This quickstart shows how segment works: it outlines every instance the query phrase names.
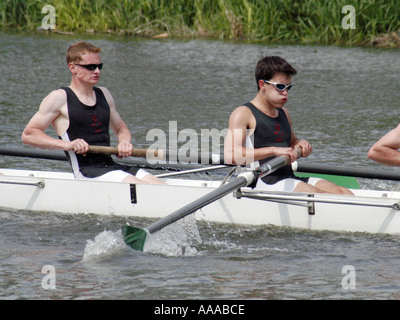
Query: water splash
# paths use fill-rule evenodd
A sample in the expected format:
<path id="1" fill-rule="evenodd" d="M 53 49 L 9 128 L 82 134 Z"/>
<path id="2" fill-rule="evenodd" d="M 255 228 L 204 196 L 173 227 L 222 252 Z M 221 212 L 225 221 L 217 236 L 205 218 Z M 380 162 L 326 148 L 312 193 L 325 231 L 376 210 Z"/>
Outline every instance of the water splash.
<path id="1" fill-rule="evenodd" d="M 108 258 L 116 254 L 120 254 L 126 251 L 127 247 L 122 238 L 121 229 L 115 232 L 106 230 L 97 235 L 94 240 L 88 240 L 84 251 L 82 260 L 84 261 L 102 259 Z"/>
<path id="2" fill-rule="evenodd" d="M 167 256 L 194 256 L 198 254 L 197 246 L 202 241 L 194 218 L 191 214 L 183 219 L 179 220 L 155 233 L 149 235 L 145 243 L 144 252 L 166 255 Z"/>
<path id="3" fill-rule="evenodd" d="M 189 216 L 170 225 L 155 233 L 148 235 L 143 251 L 147 253 L 158 254 L 169 256 L 194 256 L 198 254 L 198 246 L 201 242 L 201 238 L 195 220 L 193 216 Z M 127 254 L 133 251 L 124 242 L 121 230 L 114 231 L 105 230 L 97 235 L 93 240 L 87 240 L 82 259 L 84 261 L 102 260 L 117 255 Z"/>

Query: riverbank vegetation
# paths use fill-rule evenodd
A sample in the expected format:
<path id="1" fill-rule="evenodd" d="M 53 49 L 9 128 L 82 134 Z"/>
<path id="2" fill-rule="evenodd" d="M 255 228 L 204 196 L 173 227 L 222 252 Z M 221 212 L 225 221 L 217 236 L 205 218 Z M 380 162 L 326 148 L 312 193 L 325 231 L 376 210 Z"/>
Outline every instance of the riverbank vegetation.
<path id="1" fill-rule="evenodd" d="M 42 13 L 42 9 L 46 4 L 55 7 L 56 27 L 52 32 L 65 33 L 107 33 L 139 37 L 166 38 L 198 38 L 233 39 L 285 43 L 386 46 L 393 47 L 400 46 L 400 6 L 398 0 L 309 0 L 305 1 L 287 0 L 90 0 L 0 0 L 0 31 L 15 30 L 22 32 L 39 32 L 46 13 Z M 355 29 L 343 28 L 342 21 L 349 23 L 349 12 L 342 13 L 342 8 L 349 4 L 355 8 Z"/>

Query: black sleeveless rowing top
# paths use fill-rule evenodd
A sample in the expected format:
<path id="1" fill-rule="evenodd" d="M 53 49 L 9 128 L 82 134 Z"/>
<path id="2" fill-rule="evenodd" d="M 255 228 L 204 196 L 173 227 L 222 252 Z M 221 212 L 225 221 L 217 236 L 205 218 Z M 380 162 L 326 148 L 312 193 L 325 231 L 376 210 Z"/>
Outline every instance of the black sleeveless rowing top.
<path id="1" fill-rule="evenodd" d="M 261 111 L 251 103 L 249 102 L 243 105 L 250 109 L 256 120 L 256 126 L 253 134 L 254 148 L 269 147 L 273 146 L 278 147 L 290 147 L 292 133 L 289 121 L 283 109 L 277 108 L 278 116 L 274 118 L 267 115 Z M 268 184 L 274 184 L 281 180 L 288 178 L 296 178 L 290 165 L 288 165 L 262 178 L 262 181 Z M 260 165 L 274 158 L 274 156 L 259 161 Z"/>
<path id="2" fill-rule="evenodd" d="M 82 103 L 71 88 L 67 87 L 61 88 L 66 91 L 69 121 L 69 126 L 66 132 L 60 139 L 68 141 L 72 141 L 79 138 L 85 140 L 89 145 L 106 146 L 110 146 L 110 135 L 109 131 L 110 115 L 110 108 L 104 94 L 100 88 L 93 87 L 96 98 L 96 102 L 94 106 L 89 106 Z M 81 174 L 86 177 L 92 178 L 97 177 L 111 171 L 120 169 L 133 174 L 137 172 L 137 168 L 127 169 L 131 167 L 117 164 L 114 162 L 110 155 L 89 153 L 84 156 L 80 154 L 76 154 L 72 151 L 66 152 L 76 178 Z"/>

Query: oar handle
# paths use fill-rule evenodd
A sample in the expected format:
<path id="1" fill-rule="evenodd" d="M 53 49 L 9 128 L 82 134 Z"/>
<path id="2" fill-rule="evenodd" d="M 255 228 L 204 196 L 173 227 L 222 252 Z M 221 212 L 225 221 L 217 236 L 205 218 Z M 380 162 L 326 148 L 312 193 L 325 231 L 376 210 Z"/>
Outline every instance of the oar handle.
<path id="1" fill-rule="evenodd" d="M 158 158 L 162 159 L 163 157 L 163 153 L 161 150 L 145 149 L 138 149 L 134 148 L 132 154 L 133 157 L 140 157 L 145 158 L 149 156 L 153 158 Z M 116 147 L 102 146 L 89 146 L 89 151 L 90 153 L 103 154 L 109 154 L 118 155 L 118 148 Z"/>
<path id="2" fill-rule="evenodd" d="M 118 154 L 118 150 L 117 147 L 99 146 L 89 146 L 89 153 L 102 154 L 111 154 L 116 155 Z"/>

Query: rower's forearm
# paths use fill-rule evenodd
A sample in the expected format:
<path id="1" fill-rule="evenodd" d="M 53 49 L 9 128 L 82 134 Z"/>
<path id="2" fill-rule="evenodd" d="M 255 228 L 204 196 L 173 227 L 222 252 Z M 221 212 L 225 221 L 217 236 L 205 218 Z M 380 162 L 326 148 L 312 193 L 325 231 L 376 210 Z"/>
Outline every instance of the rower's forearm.
<path id="1" fill-rule="evenodd" d="M 368 154 L 368 158 L 379 163 L 390 166 L 400 166 L 400 152 L 397 150 L 387 147 L 374 147 L 369 150 Z"/>
<path id="2" fill-rule="evenodd" d="M 126 142 L 127 143 L 131 143 L 132 141 L 132 137 L 129 131 L 130 130 L 125 129 L 123 130 L 119 130 L 121 131 L 117 133 L 117 139 L 118 143 Z"/>
<path id="3" fill-rule="evenodd" d="M 58 139 L 53 138 L 42 132 L 41 131 L 37 132 L 26 132 L 24 131 L 22 135 L 22 139 L 23 143 L 34 147 L 42 149 L 63 150 L 67 150 L 69 147 L 68 142 Z"/>
<path id="4" fill-rule="evenodd" d="M 240 165 L 244 165 L 249 164 L 255 161 L 254 158 L 254 154 L 255 153 L 250 150 L 249 152 L 243 151 L 241 151 L 233 153 L 225 153 L 224 156 L 225 164 Z"/>
<path id="5" fill-rule="evenodd" d="M 275 148 L 273 147 L 256 148 L 256 149 L 241 147 L 236 149 L 232 151 L 225 152 L 224 156 L 226 164 L 230 164 L 243 165 L 248 164 L 271 157 L 275 156 Z"/>
<path id="6" fill-rule="evenodd" d="M 294 149 L 295 149 L 296 146 L 301 140 L 297 138 L 296 138 L 291 142 L 290 147 Z"/>

